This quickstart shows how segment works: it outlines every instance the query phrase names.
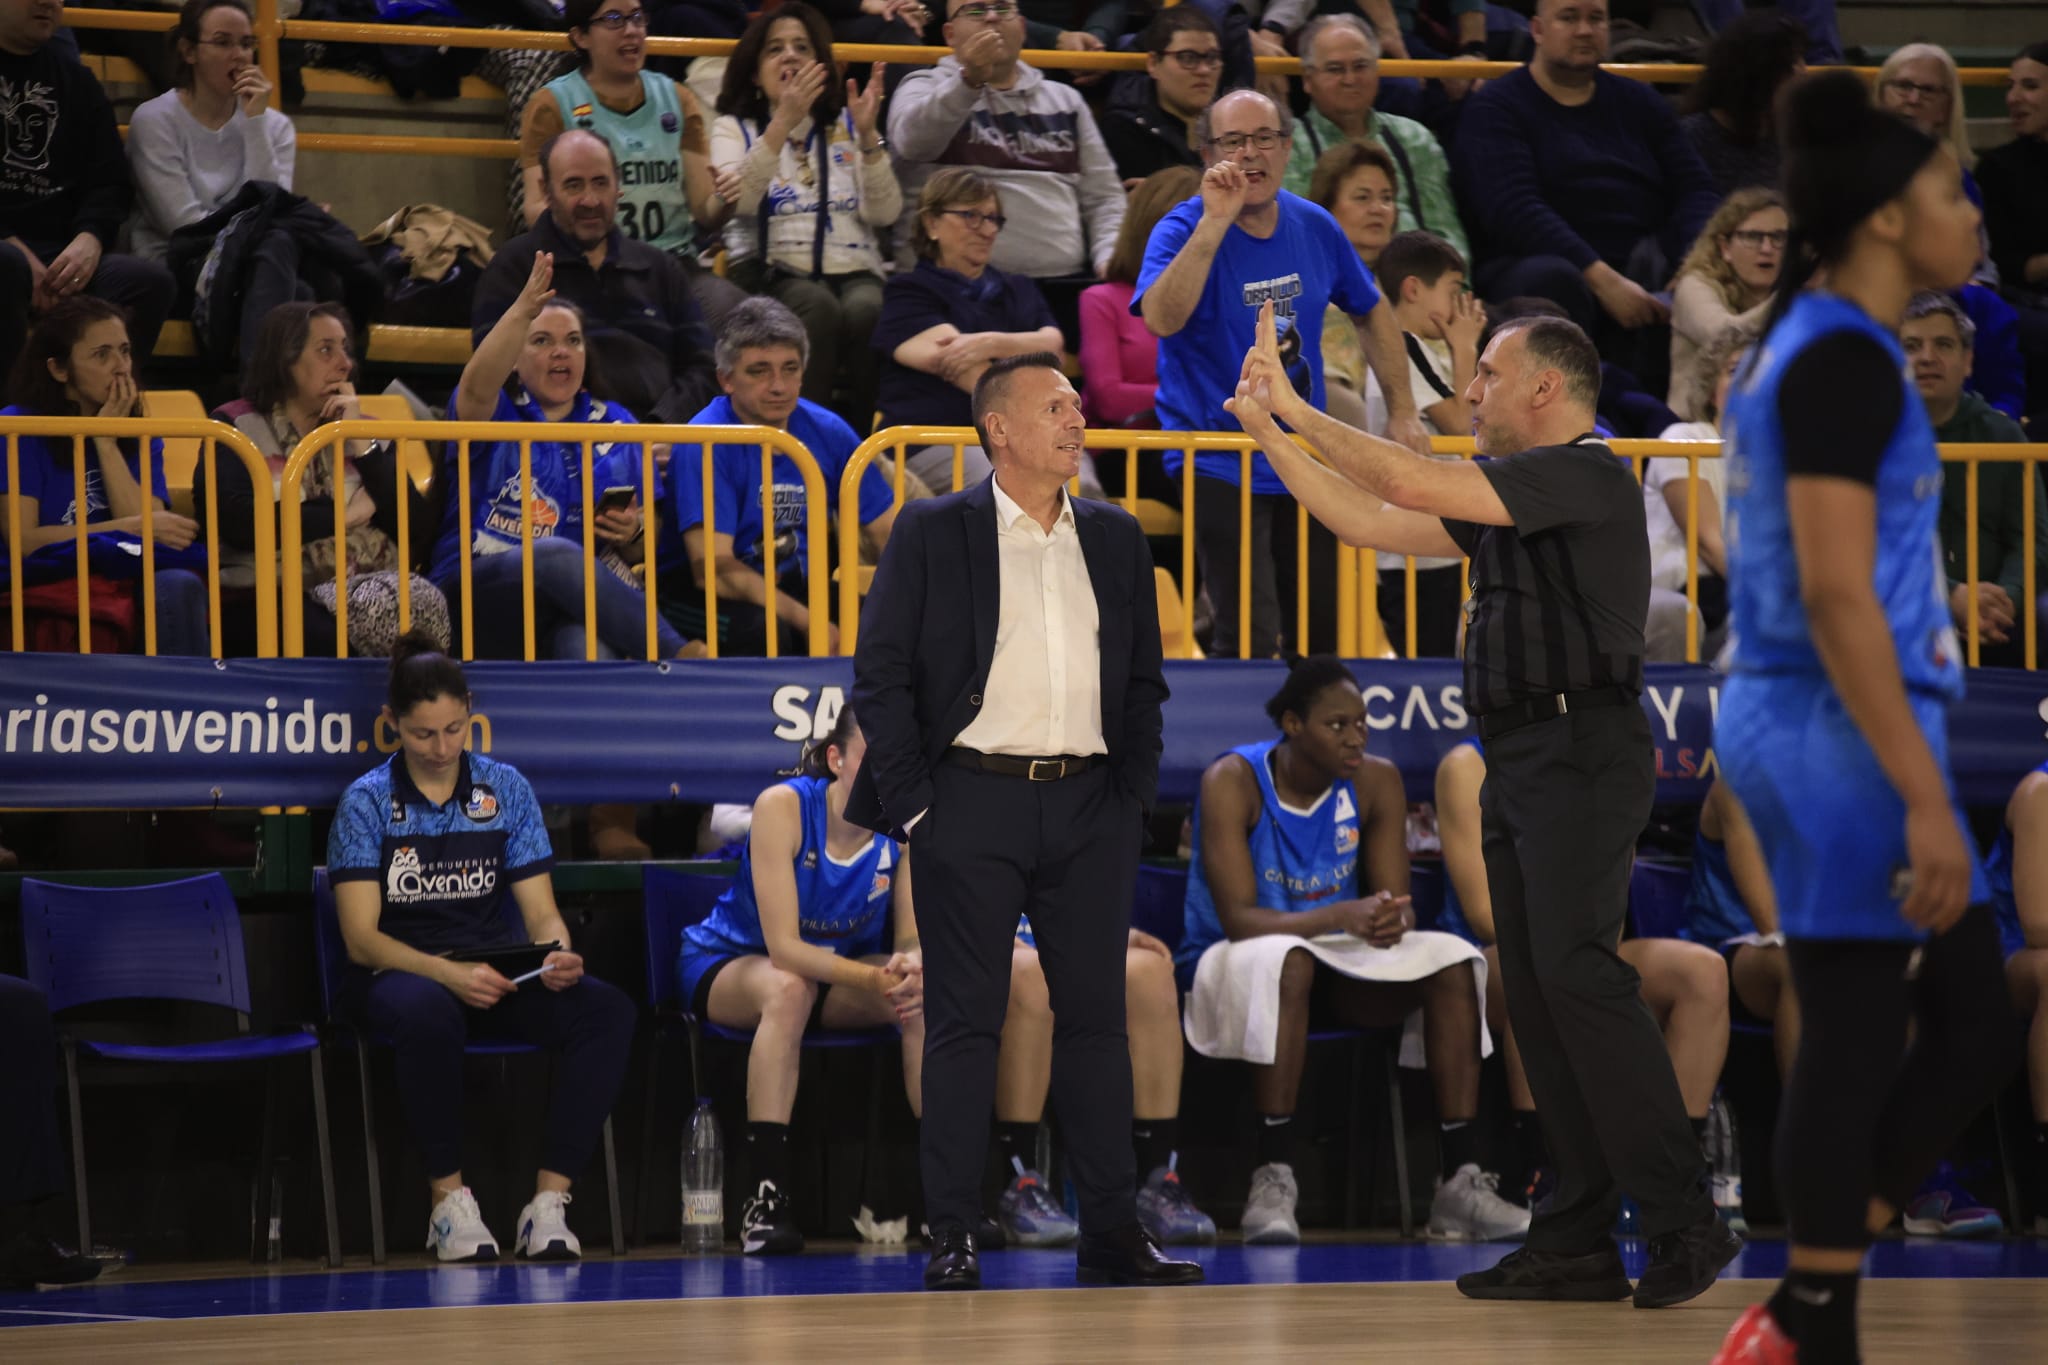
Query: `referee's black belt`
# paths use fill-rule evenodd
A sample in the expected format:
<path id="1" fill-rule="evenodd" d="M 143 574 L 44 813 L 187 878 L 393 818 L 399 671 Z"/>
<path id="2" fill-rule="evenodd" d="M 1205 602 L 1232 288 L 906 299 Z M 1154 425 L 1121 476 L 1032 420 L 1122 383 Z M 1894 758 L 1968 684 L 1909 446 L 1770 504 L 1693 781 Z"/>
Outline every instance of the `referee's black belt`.
<path id="1" fill-rule="evenodd" d="M 987 773 L 1024 778 L 1036 782 L 1056 781 L 1081 774 L 1108 762 L 1105 755 L 1071 755 L 1036 757 L 986 753 L 962 746 L 948 748 L 944 758 L 946 763 Z"/>
<path id="2" fill-rule="evenodd" d="M 1620 685 L 1565 693 L 1556 693 L 1501 707 L 1476 718 L 1481 738 L 1490 740 L 1523 727 L 1574 711 L 1620 706 L 1638 703 L 1638 693 Z"/>

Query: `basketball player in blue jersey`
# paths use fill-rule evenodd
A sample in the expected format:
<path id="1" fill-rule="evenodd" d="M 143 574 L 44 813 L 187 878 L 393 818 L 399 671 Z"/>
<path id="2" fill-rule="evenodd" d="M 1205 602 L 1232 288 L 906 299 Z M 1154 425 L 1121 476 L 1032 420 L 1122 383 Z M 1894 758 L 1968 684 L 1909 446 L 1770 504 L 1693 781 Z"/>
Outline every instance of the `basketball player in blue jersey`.
<path id="1" fill-rule="evenodd" d="M 812 1026 L 840 1029 L 896 1025 L 902 1033 L 904 1081 L 914 1109 L 921 1107 L 923 976 L 911 903 L 911 880 L 907 854 L 895 841 L 844 820 L 845 799 L 867 747 L 849 706 L 840 711 L 830 735 L 807 754 L 804 774 L 769 788 L 756 801 L 749 838 L 735 881 L 706 919 L 686 930 L 678 961 L 681 991 L 695 1015 L 728 1027 L 754 1029 L 748 1064 L 748 1149 L 755 1191 L 742 1208 L 743 1254 L 791 1254 L 804 1245 L 788 1199 L 788 1126 L 796 1095 L 802 1036 Z"/>
<path id="2" fill-rule="evenodd" d="M 1913 294 L 1965 284 L 1979 259 L 1978 219 L 1953 156 L 1910 124 L 1874 108 L 1861 78 L 1838 70 L 1790 85 L 1780 118 L 1790 239 L 1765 335 L 1728 402 L 1731 676 L 1723 691 L 1715 745 L 1729 786 L 1753 822 L 1770 869 L 1802 1012 L 1803 1033 L 1777 1132 L 1777 1165 L 1792 1241 L 1787 1275 L 1768 1303 L 1749 1308 L 1730 1332 L 1716 1361 L 1824 1365 L 1857 1360 L 1856 1297 L 1864 1251 L 2009 1070 L 2015 1031 L 1987 889 L 1954 801 L 1947 771 L 1946 707 L 1962 693 L 1961 661 L 1947 607 L 1938 530 L 1943 475 L 1933 432 L 1894 333 Z"/>
<path id="3" fill-rule="evenodd" d="M 2015 1009 L 2031 1018 L 2026 1049 L 2034 1132 L 2021 1163 L 2029 1187 L 2027 1205 L 2033 1212 L 2032 1233 L 2048 1238 L 2048 762 L 2021 780 L 2009 801 L 2000 835 L 1984 865 L 2006 960 L 2006 979 Z"/>
<path id="4" fill-rule="evenodd" d="M 1312 1019 L 1321 1016 L 1358 1028 L 1397 1026 L 1419 1007 L 1439 1116 L 1442 1170 L 1428 1221 L 1432 1237 L 1483 1242 L 1522 1236 L 1530 1213 L 1498 1196 L 1495 1176 L 1481 1167 L 1475 1125 L 1481 1060 L 1480 1004 L 1473 975 L 1478 955 L 1445 935 L 1416 930 L 1407 892 L 1406 799 L 1400 774 L 1389 762 L 1366 755 L 1365 706 L 1356 682 L 1342 661 L 1326 657 L 1301 660 L 1266 707 L 1282 737 L 1239 747 L 1215 761 L 1204 775 L 1194 817 L 1194 846 L 1177 967 L 1186 987 L 1189 1038 L 1211 1054 L 1256 1057 L 1266 1050 L 1240 1017 L 1271 1020 L 1270 1063 L 1254 1063 L 1253 1098 L 1259 1125 L 1257 1161 L 1242 1219 L 1243 1238 L 1252 1244 L 1296 1242 L 1293 1118 Z M 1347 974 L 1361 965 L 1351 953 L 1342 969 L 1320 960 L 1307 945 L 1328 935 L 1385 951 L 1370 980 Z M 1235 972 L 1246 940 L 1300 942 L 1285 953 L 1276 977 Z M 1233 1036 L 1232 1024 L 1244 1035 L 1239 1046 L 1219 1053 L 1204 1040 Z M 1254 992 L 1277 990 L 1277 999 L 1258 1001 Z"/>

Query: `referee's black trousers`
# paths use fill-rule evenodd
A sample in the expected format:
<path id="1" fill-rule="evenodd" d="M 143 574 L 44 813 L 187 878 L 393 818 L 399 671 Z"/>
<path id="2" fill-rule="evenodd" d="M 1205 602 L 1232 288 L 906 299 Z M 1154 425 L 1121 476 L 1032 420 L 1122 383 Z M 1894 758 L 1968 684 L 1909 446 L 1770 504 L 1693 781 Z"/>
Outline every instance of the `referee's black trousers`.
<path id="1" fill-rule="evenodd" d="M 1092 1236 L 1135 1224 L 1135 1160 L 1131 1143 L 1132 1091 L 1125 1018 L 1125 959 L 1141 833 L 1140 806 L 1116 786 L 1107 767 L 1048 783 L 943 764 L 934 770 L 934 801 L 911 835 L 913 890 L 923 955 L 926 1030 L 920 1160 L 930 1227 L 977 1227 L 1014 937 L 1022 914 L 1030 917 L 1055 1016 L 1051 1095 L 1079 1199 L 1081 1228 Z"/>
<path id="2" fill-rule="evenodd" d="M 68 1167 L 56 1120 L 57 1039 L 46 995 L 27 981 L 0 974 L 0 1208 L 34 1203 L 64 1191 L 68 1184 Z"/>
<path id="3" fill-rule="evenodd" d="M 1656 1021 L 1641 1000 L 1639 975 L 1618 955 L 1636 841 L 1646 822 L 1654 793 L 1654 751 L 1641 707 L 1626 705 L 1574 712 L 1524 726 L 1486 741 L 1487 775 L 1481 798 L 1483 843 L 1507 1007 L 1558 1177 L 1553 1200 L 1533 1221 L 1525 1244 L 1539 1250 L 1578 1254 L 1608 1240 L 1624 1190 L 1637 1200 L 1644 1236 L 1657 1236 L 1711 1215 L 1705 1165 Z"/>

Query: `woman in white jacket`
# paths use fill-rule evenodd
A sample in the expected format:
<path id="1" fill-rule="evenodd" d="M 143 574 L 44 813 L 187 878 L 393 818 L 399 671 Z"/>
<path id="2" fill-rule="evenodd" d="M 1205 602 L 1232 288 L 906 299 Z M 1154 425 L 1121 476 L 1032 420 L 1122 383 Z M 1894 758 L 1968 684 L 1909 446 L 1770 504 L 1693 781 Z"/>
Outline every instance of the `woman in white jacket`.
<path id="1" fill-rule="evenodd" d="M 296 140 L 291 120 L 268 104 L 272 86 L 257 63 L 251 12 L 245 0 L 186 0 L 169 37 L 176 68 L 173 89 L 138 106 L 131 119 L 126 151 L 138 193 L 131 228 L 133 255 L 164 261 L 173 232 L 199 222 L 233 200 L 247 182 L 266 181 L 288 190 L 293 186 Z M 297 246 L 288 235 L 275 232 L 255 247 L 244 294 L 242 335 L 249 336 L 276 305 L 302 297 Z M 193 280 L 180 279 L 181 294 L 189 296 Z"/>
<path id="2" fill-rule="evenodd" d="M 741 38 L 727 68 L 711 138 L 711 159 L 721 187 L 736 209 L 725 226 L 728 277 L 750 292 L 772 295 L 803 319 L 811 343 L 802 396 L 863 420 L 874 404 L 876 366 L 868 340 L 882 304 L 882 259 L 874 230 L 895 220 L 902 209 L 901 189 L 877 128 L 883 84 L 883 67 L 877 63 L 864 90 L 849 78 L 842 97 L 833 60 L 830 26 L 819 12 L 798 0 L 758 16 Z M 846 396 L 835 406 L 835 389 Z"/>

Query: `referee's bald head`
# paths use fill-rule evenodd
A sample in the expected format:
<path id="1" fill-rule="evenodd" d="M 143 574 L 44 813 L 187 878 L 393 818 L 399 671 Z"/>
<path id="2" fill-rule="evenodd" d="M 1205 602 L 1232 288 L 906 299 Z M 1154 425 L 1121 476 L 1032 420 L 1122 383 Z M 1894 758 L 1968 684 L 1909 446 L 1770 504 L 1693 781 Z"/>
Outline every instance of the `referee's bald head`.
<path id="1" fill-rule="evenodd" d="M 1540 315 L 1509 320 L 1498 327 L 1480 358 L 1477 375 L 1467 397 L 1474 407 L 1474 430 L 1481 454 L 1504 455 L 1541 445 L 1566 443 L 1591 430 L 1601 385 L 1601 360 L 1587 334 L 1569 319 Z"/>

